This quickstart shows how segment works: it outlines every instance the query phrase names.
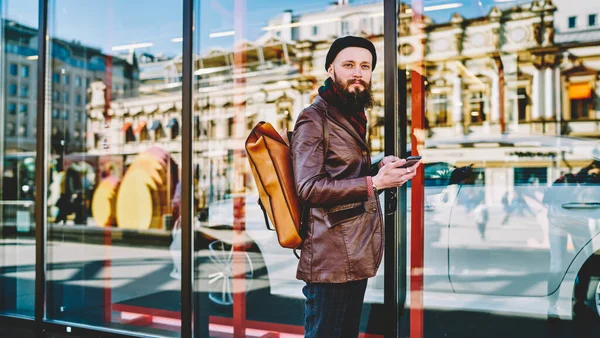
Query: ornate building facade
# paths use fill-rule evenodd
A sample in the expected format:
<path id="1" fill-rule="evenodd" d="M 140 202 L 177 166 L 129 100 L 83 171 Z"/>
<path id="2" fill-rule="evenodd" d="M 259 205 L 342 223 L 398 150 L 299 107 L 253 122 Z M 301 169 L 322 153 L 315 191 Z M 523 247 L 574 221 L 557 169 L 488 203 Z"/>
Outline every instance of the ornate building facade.
<path id="1" fill-rule="evenodd" d="M 420 23 L 411 22 L 411 9 L 404 5 L 400 14 L 400 45 L 399 50 L 401 63 L 406 69 L 425 55 L 427 100 L 427 118 L 432 129 L 439 135 L 462 133 L 497 133 L 503 131 L 526 133 L 567 134 L 584 134 L 597 131 L 589 122 L 596 119 L 598 88 L 598 40 L 582 41 L 568 32 L 563 32 L 555 30 L 554 13 L 559 9 L 550 1 L 534 2 L 527 6 L 510 8 L 502 11 L 494 7 L 486 17 L 466 19 L 455 13 L 449 23 L 436 25 L 426 18 Z M 596 33 L 600 33 L 600 29 L 592 28 Z"/>

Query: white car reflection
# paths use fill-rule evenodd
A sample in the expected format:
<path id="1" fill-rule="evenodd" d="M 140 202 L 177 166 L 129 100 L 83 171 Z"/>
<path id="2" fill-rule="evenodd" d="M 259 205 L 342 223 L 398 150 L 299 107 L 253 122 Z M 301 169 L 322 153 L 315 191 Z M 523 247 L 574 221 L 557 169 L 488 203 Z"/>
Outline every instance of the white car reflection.
<path id="1" fill-rule="evenodd" d="M 600 313 L 600 266 L 595 254 L 600 248 L 600 181 L 599 142 L 555 137 L 509 136 L 492 138 L 447 140 L 427 143 L 423 155 L 429 169 L 425 206 L 424 301 L 426 308 L 447 310 L 458 309 L 530 316 L 555 316 L 570 320 L 579 311 Z M 268 287 L 272 295 L 302 298 L 302 282 L 295 279 L 297 260 L 291 250 L 279 246 L 274 232 L 267 229 L 255 195 L 247 195 L 245 219 L 248 241 L 253 243 L 259 254 L 247 260 L 259 259 L 259 264 L 251 265 L 257 267 L 265 264 Z M 208 223 L 201 224 L 202 231 L 231 228 L 233 221 L 233 208 L 231 198 L 210 204 Z M 383 263 L 376 277 L 370 280 L 365 300 L 370 303 L 383 303 Z M 465 172 L 459 175 L 451 169 L 456 166 Z M 410 263 L 410 249 L 405 262 Z M 471 163 L 472 169 L 466 170 Z"/>

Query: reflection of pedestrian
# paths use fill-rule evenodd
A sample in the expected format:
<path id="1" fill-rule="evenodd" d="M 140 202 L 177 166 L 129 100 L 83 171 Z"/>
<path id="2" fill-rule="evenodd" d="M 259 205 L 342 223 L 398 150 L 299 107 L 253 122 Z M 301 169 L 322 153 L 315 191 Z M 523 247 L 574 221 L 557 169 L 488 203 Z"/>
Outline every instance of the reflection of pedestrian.
<path id="1" fill-rule="evenodd" d="M 514 214 L 516 213 L 519 216 L 527 216 L 534 217 L 536 213 L 532 211 L 530 207 L 527 203 L 523 195 L 523 191 L 520 189 L 515 189 L 513 200 L 511 204 L 511 213 Z"/>
<path id="2" fill-rule="evenodd" d="M 84 200 L 81 191 L 76 191 L 71 197 L 71 204 L 73 207 L 73 211 L 75 214 L 74 222 L 77 224 L 81 225 L 86 223 L 86 216 Z"/>
<path id="3" fill-rule="evenodd" d="M 70 208 L 71 209 L 70 197 L 67 193 L 62 193 L 56 203 L 56 206 L 59 210 L 55 220 L 55 223 L 61 223 L 61 222 L 66 225 L 67 217 L 71 212 Z"/>
<path id="4" fill-rule="evenodd" d="M 528 184 L 531 185 L 535 186 L 539 186 L 539 179 L 536 175 L 532 174 L 531 174 L 528 180 Z"/>
<path id="5" fill-rule="evenodd" d="M 509 192 L 506 192 L 503 197 L 502 199 L 502 203 L 505 214 L 505 216 L 501 224 L 505 226 L 508 222 L 510 217 L 513 210 L 510 199 L 509 198 Z"/>
<path id="6" fill-rule="evenodd" d="M 482 240 L 485 240 L 485 235 L 487 223 L 489 219 L 489 215 L 488 210 L 485 204 L 486 203 L 481 203 L 474 210 L 477 226 Z"/>
<path id="7" fill-rule="evenodd" d="M 170 251 L 174 264 L 173 269 L 170 274 L 171 278 L 180 279 L 181 277 L 181 230 L 181 215 L 180 211 L 181 205 L 181 181 L 179 181 L 176 186 L 174 195 L 171 202 L 171 209 L 173 225 L 172 228 L 172 241 L 170 245 Z"/>
<path id="8" fill-rule="evenodd" d="M 173 221 L 174 221 L 178 219 L 180 215 L 181 197 L 181 181 L 179 181 L 176 186 L 174 195 L 171 202 L 171 212 Z"/>
<path id="9" fill-rule="evenodd" d="M 178 217 L 175 222 L 172 232 L 172 241 L 169 247 L 169 250 L 172 258 L 173 264 L 173 269 L 170 273 L 170 276 L 175 279 L 181 279 L 181 244 L 182 240 L 181 217 Z"/>
<path id="10" fill-rule="evenodd" d="M 462 199 L 457 204 L 463 204 L 467 213 L 471 213 L 477 227 L 482 240 L 485 240 L 485 234 L 487 225 L 489 218 L 489 213 L 488 208 L 485 202 L 485 192 L 483 186 L 472 185 L 464 187 L 459 197 L 462 195 Z"/>

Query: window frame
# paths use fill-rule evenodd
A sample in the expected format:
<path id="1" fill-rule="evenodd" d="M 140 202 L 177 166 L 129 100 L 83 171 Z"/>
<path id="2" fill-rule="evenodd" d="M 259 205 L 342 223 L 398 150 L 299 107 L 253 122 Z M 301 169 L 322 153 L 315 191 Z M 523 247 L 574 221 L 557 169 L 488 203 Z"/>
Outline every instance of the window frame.
<path id="1" fill-rule="evenodd" d="M 590 27 L 594 27 L 598 26 L 598 15 L 596 14 L 589 14 L 588 17 L 588 26 Z"/>
<path id="2" fill-rule="evenodd" d="M 568 19 L 568 28 L 571 29 L 577 28 L 577 16 L 569 16 Z"/>

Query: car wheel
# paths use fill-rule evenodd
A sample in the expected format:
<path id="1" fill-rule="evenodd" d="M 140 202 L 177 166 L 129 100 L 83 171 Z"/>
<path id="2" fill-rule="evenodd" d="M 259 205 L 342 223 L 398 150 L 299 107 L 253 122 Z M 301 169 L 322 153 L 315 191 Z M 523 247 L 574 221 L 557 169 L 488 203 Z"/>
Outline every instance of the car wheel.
<path id="1" fill-rule="evenodd" d="M 234 263 L 233 246 L 222 241 L 217 240 L 212 242 L 208 245 L 207 258 L 207 264 L 203 264 L 202 272 L 200 273 L 207 278 L 208 298 L 212 303 L 223 306 L 231 306 L 233 303 L 233 280 L 234 282 L 233 267 Z M 242 254 L 245 266 L 245 286 L 246 292 L 253 289 L 253 285 L 261 273 L 263 263 L 259 253 L 254 251 L 244 251 Z"/>
<path id="2" fill-rule="evenodd" d="M 596 337 L 600 332 L 600 275 L 586 275 L 580 273 L 577 278 L 573 300 L 573 313 L 575 337 Z"/>

